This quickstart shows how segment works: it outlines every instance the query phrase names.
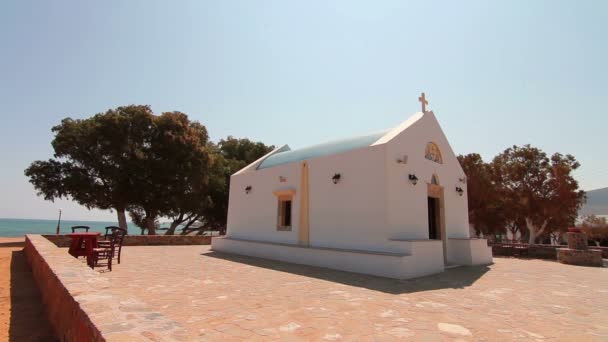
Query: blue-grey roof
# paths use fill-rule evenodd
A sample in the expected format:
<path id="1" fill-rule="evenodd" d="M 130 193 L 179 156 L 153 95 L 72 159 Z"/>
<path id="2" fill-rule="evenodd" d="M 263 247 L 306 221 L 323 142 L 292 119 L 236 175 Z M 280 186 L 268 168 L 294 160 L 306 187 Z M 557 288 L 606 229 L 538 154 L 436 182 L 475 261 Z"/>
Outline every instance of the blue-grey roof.
<path id="1" fill-rule="evenodd" d="M 387 130 L 378 132 L 320 144 L 303 148 L 276 153 L 266 158 L 256 169 L 262 169 L 284 164 L 311 159 L 313 158 L 337 154 L 364 147 L 369 146 L 386 134 L 390 130 Z"/>

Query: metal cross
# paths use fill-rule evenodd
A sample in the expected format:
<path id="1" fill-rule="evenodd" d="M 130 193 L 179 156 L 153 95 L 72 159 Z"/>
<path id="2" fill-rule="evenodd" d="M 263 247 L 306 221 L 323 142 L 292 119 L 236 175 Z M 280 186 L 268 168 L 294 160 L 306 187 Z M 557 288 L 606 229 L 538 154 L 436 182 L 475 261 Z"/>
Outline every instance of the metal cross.
<path id="1" fill-rule="evenodd" d="M 426 111 L 426 105 L 428 105 L 428 102 L 425 97 L 425 93 L 423 92 L 422 92 L 420 97 L 417 99 L 421 102 L 422 106 L 422 112 L 425 113 Z"/>

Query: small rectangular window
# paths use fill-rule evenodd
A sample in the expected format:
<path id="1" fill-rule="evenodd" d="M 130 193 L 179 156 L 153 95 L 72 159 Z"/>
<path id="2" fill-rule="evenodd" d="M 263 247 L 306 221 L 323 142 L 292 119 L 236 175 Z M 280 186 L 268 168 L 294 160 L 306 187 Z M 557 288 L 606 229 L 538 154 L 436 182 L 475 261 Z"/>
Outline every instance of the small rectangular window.
<path id="1" fill-rule="evenodd" d="M 291 226 L 291 213 L 292 201 L 290 200 L 284 202 L 285 207 L 284 226 Z"/>
<path id="2" fill-rule="evenodd" d="M 278 230 L 291 230 L 292 220 L 292 201 L 284 199 L 279 199 L 278 222 Z"/>
<path id="3" fill-rule="evenodd" d="M 287 188 L 274 191 L 273 192 L 277 199 L 277 230 L 282 231 L 292 231 L 292 214 L 293 200 L 295 193 L 295 189 L 291 188 Z"/>

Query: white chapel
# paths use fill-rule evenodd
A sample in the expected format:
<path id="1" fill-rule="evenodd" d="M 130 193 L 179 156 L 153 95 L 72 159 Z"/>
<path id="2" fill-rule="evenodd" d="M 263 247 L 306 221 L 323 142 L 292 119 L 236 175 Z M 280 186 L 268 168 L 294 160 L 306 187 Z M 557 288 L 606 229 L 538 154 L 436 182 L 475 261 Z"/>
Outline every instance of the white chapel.
<path id="1" fill-rule="evenodd" d="M 419 99 L 422 103 L 422 112 L 416 113 L 395 128 L 293 150 L 286 145 L 276 149 L 231 176 L 226 237 L 212 239 L 212 250 L 400 279 L 412 278 L 441 272 L 449 265 L 479 265 L 492 263 L 492 253 L 485 239 L 470 238 L 469 231 L 466 177 L 433 112 L 427 110 L 424 92 Z"/>

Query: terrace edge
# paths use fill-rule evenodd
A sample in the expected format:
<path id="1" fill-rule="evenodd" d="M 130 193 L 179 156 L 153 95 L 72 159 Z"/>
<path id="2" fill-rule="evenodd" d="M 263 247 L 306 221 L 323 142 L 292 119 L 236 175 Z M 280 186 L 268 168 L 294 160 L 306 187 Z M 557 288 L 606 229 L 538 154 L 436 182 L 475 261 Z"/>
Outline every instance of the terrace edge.
<path id="1" fill-rule="evenodd" d="M 177 322 L 156 311 L 153 307 L 133 296 L 123 295 L 113 290 L 110 280 L 87 266 L 84 261 L 70 256 L 65 248 L 60 248 L 41 235 L 26 235 L 24 251 L 41 295 L 42 301 L 46 308 L 45 313 L 59 341 L 95 342 L 102 341 L 167 341 L 184 340 L 190 333 Z"/>

